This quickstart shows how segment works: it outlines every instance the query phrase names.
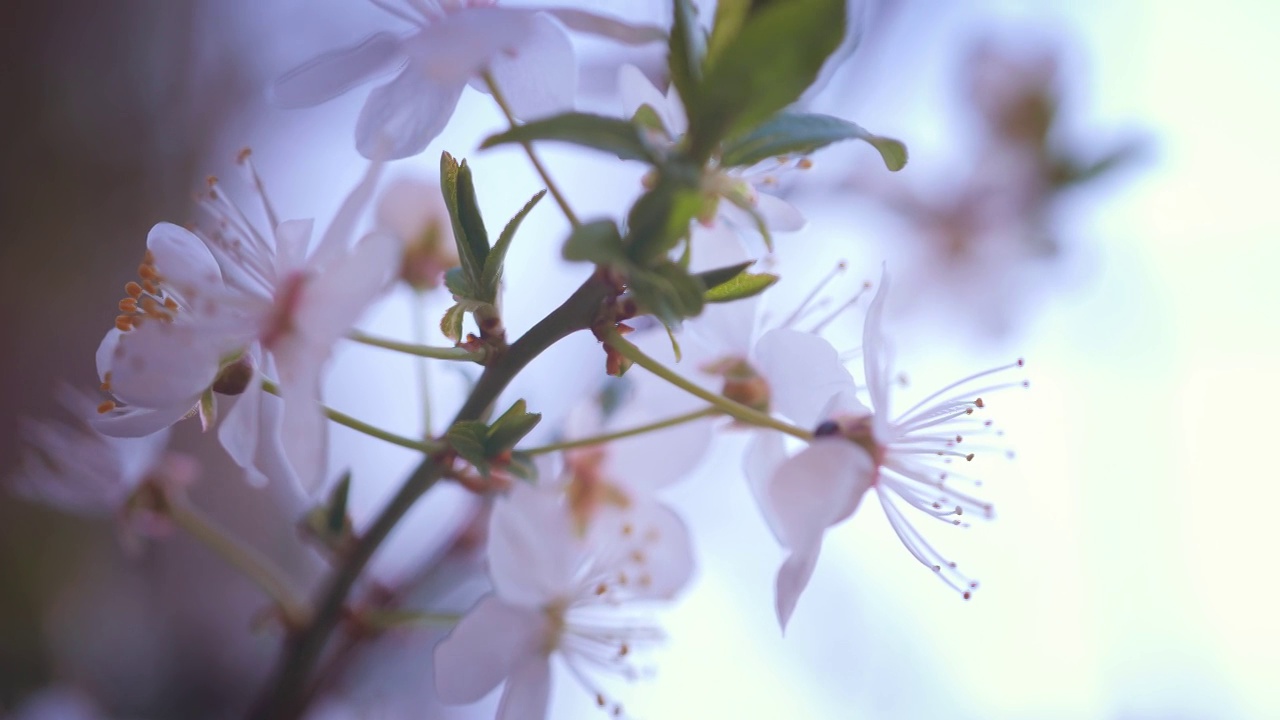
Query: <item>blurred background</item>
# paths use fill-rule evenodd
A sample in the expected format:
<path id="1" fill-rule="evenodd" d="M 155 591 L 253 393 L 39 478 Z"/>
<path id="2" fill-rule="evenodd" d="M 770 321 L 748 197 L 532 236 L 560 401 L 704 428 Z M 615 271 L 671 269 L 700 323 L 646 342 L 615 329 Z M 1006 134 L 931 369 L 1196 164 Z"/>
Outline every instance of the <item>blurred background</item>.
<path id="1" fill-rule="evenodd" d="M 663 618 L 671 640 L 655 660 L 657 678 L 622 692 L 634 717 L 975 718 L 1280 718 L 1280 617 L 1275 612 L 1273 515 L 1280 504 L 1280 476 L 1264 455 L 1278 428 L 1280 348 L 1276 192 L 1280 103 L 1273 91 L 1280 20 L 1273 2 L 1155 3 L 869 0 L 851 9 L 861 33 L 804 103 L 906 141 L 912 162 L 891 176 L 864 145 L 833 146 L 784 190 L 811 220 L 806 232 L 777 237 L 783 307 L 843 258 L 850 287 L 878 278 L 882 260 L 896 278 L 890 324 L 907 397 L 1022 355 L 1032 387 L 993 400 L 1016 458 L 983 471 L 997 520 L 935 537 L 983 585 L 965 604 L 910 559 L 871 502 L 830 535 L 821 563 L 784 639 L 773 621 L 772 584 L 780 554 L 739 478 L 735 442 L 725 442 L 670 497 L 693 527 L 701 570 L 687 597 Z M 156 221 L 185 222 L 206 174 L 234 175 L 234 153 L 248 144 L 282 213 L 325 220 L 363 168 L 350 137 L 366 88 L 305 112 L 273 109 L 266 93 L 273 77 L 318 53 L 395 24 L 362 0 L 197 1 L 180 3 L 11 0 L 1 10 L 0 292 L 9 311 L 0 380 L 0 475 L 19 460 L 18 418 L 56 415 L 55 383 L 95 384 L 93 354 Z M 84 520 L 0 494 L 0 710 L 18 717 L 221 718 L 242 714 L 271 666 L 280 638 L 255 624 L 262 596 L 204 548 L 180 535 L 125 551 L 111 518 Z M 292 528 L 302 505 L 263 499 L 188 421 L 175 440 L 205 463 L 195 502 L 284 567 L 300 589 L 314 587 L 325 567 Z M 389 638 L 360 656 L 318 717 L 438 717 L 430 698 L 430 631 Z M 453 540 L 466 529 L 470 504 L 461 493 L 443 492 L 425 501 L 375 564 L 386 587 L 438 598 L 477 568 Z M 395 164 L 388 177 L 435 177 L 440 150 L 472 158 L 485 210 L 499 223 L 541 186 L 517 153 L 473 150 L 501 121 L 487 97 L 468 91 L 450 128 L 421 157 Z M 334 407 L 413 433 L 420 412 L 403 398 L 413 365 L 364 348 L 340 351 L 326 396 Z M 534 213 L 512 260 L 507 325 L 518 332 L 549 310 L 582 270 L 552 260 L 565 227 L 549 206 Z M 640 171 L 551 147 L 543 155 L 582 216 L 615 212 L 637 193 Z M 354 470 L 356 522 L 374 513 L 416 458 L 335 429 L 334 465 Z M 541 360 L 514 391 L 554 417 L 580 389 L 565 380 L 600 367 L 590 338 L 575 337 Z M 626 52 L 584 40 L 580 108 L 614 113 L 613 73 L 623 59 L 659 72 L 661 52 Z M 398 291 L 367 320 L 379 333 L 408 338 L 411 295 Z M 596 716 L 571 679 L 557 685 L 551 717 Z M 639 0 L 609 7 L 627 18 L 661 21 L 663 1 Z M 449 405 L 457 378 L 438 378 L 437 404 Z M 448 298 L 433 297 L 426 311 L 443 312 Z"/>

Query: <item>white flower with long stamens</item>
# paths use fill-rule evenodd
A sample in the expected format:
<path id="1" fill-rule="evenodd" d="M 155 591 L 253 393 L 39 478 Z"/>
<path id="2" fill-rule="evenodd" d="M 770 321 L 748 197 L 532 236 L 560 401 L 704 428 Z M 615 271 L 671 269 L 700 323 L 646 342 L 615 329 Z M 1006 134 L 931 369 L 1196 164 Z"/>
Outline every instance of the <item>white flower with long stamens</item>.
<path id="1" fill-rule="evenodd" d="M 594 678 L 601 673 L 633 680 L 641 675 L 633 660 L 633 652 L 662 640 L 661 632 L 624 605 L 669 598 L 679 589 L 662 576 L 673 571 L 668 565 L 654 562 L 636 564 L 653 538 L 639 528 L 608 540 L 595 535 L 589 543 L 580 534 L 559 493 L 519 484 L 494 507 L 488 551 L 494 593 L 481 600 L 435 649 L 436 684 L 441 699 L 451 704 L 475 702 L 506 680 L 497 716 L 501 720 L 539 720 L 547 715 L 551 680 L 550 656 L 558 655 L 599 706 L 621 713 Z"/>
<path id="2" fill-rule="evenodd" d="M 887 272 L 869 308 L 862 338 L 869 408 L 845 392 L 832 402 L 814 433 L 814 442 L 794 456 L 785 459 L 781 437 L 756 445 L 751 461 L 764 468 L 774 468 L 760 495 L 764 514 L 789 555 L 777 575 L 776 608 L 780 624 L 784 629 L 815 567 L 825 531 L 853 514 L 867 490 L 874 489 L 892 528 L 909 552 L 967 599 L 977 585 L 929 543 L 904 515 L 899 502 L 941 521 L 960 526 L 963 513 L 991 516 L 992 506 L 950 485 L 958 478 L 949 468 L 952 460 L 973 460 L 974 454 L 959 448 L 970 436 L 991 432 L 991 422 L 979 419 L 975 413 L 984 408 L 983 393 L 1026 383 L 1018 382 L 975 387 L 979 380 L 1022 367 L 1022 360 L 963 378 L 924 398 L 904 412 L 893 415 L 889 402 L 890 378 L 882 329 L 882 312 L 890 281 Z"/>
<path id="3" fill-rule="evenodd" d="M 702 189 L 708 200 L 705 206 L 709 209 L 698 219 L 707 226 L 715 225 L 718 217 L 737 227 L 757 228 L 761 222 L 768 231 L 798 231 L 806 225 L 806 219 L 793 205 L 774 194 L 783 175 L 793 170 L 809 168 L 813 163 L 805 157 L 771 158 L 748 168 L 709 168 L 702 178 Z M 673 84 L 664 95 L 636 66 L 625 65 L 620 68 L 618 80 L 624 114 L 628 118 L 634 117 L 637 111 L 646 106 L 653 110 L 662 127 L 655 130 L 658 142 L 674 146 L 687 131 L 687 115 Z"/>
<path id="4" fill-rule="evenodd" d="M 400 159 L 419 153 L 445 128 L 467 84 L 485 90 L 478 77 L 489 72 L 518 117 L 529 119 L 571 108 L 578 78 L 573 48 L 564 27 L 636 44 L 661 40 L 666 36 L 658 29 L 632 26 L 617 20 L 576 9 L 496 7 L 496 0 L 372 0 L 378 7 L 414 26 L 410 34 L 378 33 L 355 46 L 322 55 L 283 75 L 275 85 L 276 100 L 286 107 L 304 107 L 326 101 L 376 77 L 399 69 L 394 79 L 372 91 L 356 124 L 356 146 L 368 158 Z"/>
<path id="5" fill-rule="evenodd" d="M 326 435 L 319 400 L 320 374 L 335 342 L 348 332 L 365 309 L 388 285 L 400 262 L 401 243 L 386 234 L 371 233 L 352 246 L 353 229 L 377 182 L 376 162 L 341 206 L 323 237 L 309 250 L 312 220 L 279 221 L 245 152 L 241 158 L 262 201 L 270 232 L 262 232 L 212 183 L 203 203 L 213 220 L 212 226 L 194 233 L 172 225 L 157 226 L 149 240 L 149 265 L 144 263 L 141 314 L 126 322 L 122 316 L 97 353 L 103 386 L 115 399 L 100 406 L 98 426 L 105 434 L 138 435 L 143 420 L 173 422 L 200 406 L 203 418 L 213 404 L 213 393 L 241 394 L 218 433 L 226 449 L 257 480 L 288 472 L 310 492 L 323 480 Z M 264 372 L 278 379 L 283 407 L 262 396 Z M 280 462 L 274 445 L 279 444 L 288 462 Z"/>
<path id="6" fill-rule="evenodd" d="M 19 430 L 24 446 L 18 470 L 5 484 L 14 494 L 69 512 L 84 515 L 124 515 L 131 500 L 144 485 L 152 485 L 163 494 L 173 489 L 185 488 L 194 482 L 199 469 L 195 460 L 187 456 L 165 451 L 169 437 L 167 429 L 144 437 L 116 438 L 102 435 L 81 421 L 74 425 L 45 420 L 23 420 Z M 58 391 L 58 400 L 78 419 L 91 413 L 95 402 L 90 397 L 63 385 Z"/>

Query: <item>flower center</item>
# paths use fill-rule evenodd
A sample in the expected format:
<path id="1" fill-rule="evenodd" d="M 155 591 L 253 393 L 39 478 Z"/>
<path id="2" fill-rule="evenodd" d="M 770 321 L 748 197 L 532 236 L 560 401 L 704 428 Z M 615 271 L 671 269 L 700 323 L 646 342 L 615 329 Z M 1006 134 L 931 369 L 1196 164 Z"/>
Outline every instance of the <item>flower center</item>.
<path id="1" fill-rule="evenodd" d="M 761 412 L 768 412 L 770 407 L 771 391 L 768 380 L 744 359 L 739 357 L 727 357 L 701 367 L 704 372 L 723 377 L 724 381 L 722 394 L 727 398 Z"/>
<path id="2" fill-rule="evenodd" d="M 878 468 L 884 464 L 887 448 L 876 439 L 874 433 L 873 414 L 856 415 L 843 414 L 820 423 L 814 430 L 814 437 L 828 437 L 839 436 L 863 448 L 873 460 L 877 468 L 877 480 L 878 478 Z"/>
<path id="3" fill-rule="evenodd" d="M 603 448 L 596 447 L 567 453 L 567 472 L 570 478 L 564 494 L 579 535 L 584 534 L 590 522 L 603 507 L 610 506 L 623 510 L 631 505 L 631 499 L 605 476 L 601 469 L 606 454 Z"/>
<path id="4" fill-rule="evenodd" d="M 260 338 L 264 348 L 271 350 L 285 337 L 295 331 L 295 314 L 301 300 L 302 294 L 309 276 L 306 272 L 297 271 L 283 278 L 275 297 L 275 301 Z"/>

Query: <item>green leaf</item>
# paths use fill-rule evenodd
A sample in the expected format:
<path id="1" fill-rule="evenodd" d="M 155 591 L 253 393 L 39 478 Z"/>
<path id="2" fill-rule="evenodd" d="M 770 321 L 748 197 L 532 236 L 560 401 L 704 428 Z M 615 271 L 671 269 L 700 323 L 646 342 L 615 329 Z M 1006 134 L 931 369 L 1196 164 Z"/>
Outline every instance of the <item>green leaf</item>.
<path id="1" fill-rule="evenodd" d="M 721 303 L 744 299 L 760 294 L 779 280 L 779 276 L 767 273 L 754 274 L 744 272 L 728 281 L 708 289 L 704 294 L 704 301 L 711 303 Z"/>
<path id="2" fill-rule="evenodd" d="M 451 218 L 460 264 L 472 289 L 479 288 L 484 262 L 489 249 L 486 234 L 475 203 L 475 195 L 471 180 L 471 174 L 464 161 L 461 165 L 446 151 L 441 158 L 441 186 L 445 202 Z"/>
<path id="3" fill-rule="evenodd" d="M 646 103 L 639 106 L 631 119 L 633 124 L 641 128 L 665 134 L 670 139 L 671 129 L 666 127 L 661 117 L 655 108 Z"/>
<path id="4" fill-rule="evenodd" d="M 491 303 L 496 303 L 498 287 L 501 280 L 506 255 L 515 234 L 523 220 L 548 192 L 544 189 L 533 196 L 514 217 L 510 220 L 501 233 L 486 259 L 481 280 L 482 298 Z"/>
<path id="5" fill-rule="evenodd" d="M 807 154 L 833 143 L 845 140 L 858 139 L 869 143 L 879 151 L 887 168 L 893 172 L 902 169 L 907 161 L 907 148 L 899 141 L 871 133 L 855 123 L 827 115 L 782 112 L 748 133 L 725 143 L 720 163 L 725 166 L 749 166 L 768 158 L 794 154 Z"/>
<path id="6" fill-rule="evenodd" d="M 477 292 L 470 284 L 462 267 L 458 266 L 449 269 L 445 274 L 444 278 L 446 287 L 452 295 L 458 298 L 474 298 Z"/>
<path id="7" fill-rule="evenodd" d="M 443 334 L 452 341 L 456 343 L 460 342 L 462 336 L 463 320 L 465 319 L 466 309 L 463 304 L 459 303 L 454 305 L 447 309 L 443 316 L 440 324 L 440 328 Z"/>
<path id="8" fill-rule="evenodd" d="M 700 282 L 673 262 L 669 261 L 652 268 L 633 270 L 629 279 L 631 291 L 642 311 L 652 314 L 669 327 L 679 324 L 684 318 L 695 316 L 701 312 L 703 305 L 703 288 Z"/>
<path id="9" fill-rule="evenodd" d="M 458 455 L 478 469 L 483 475 L 488 476 L 488 454 L 486 446 L 487 429 L 484 423 L 480 421 L 473 420 L 457 422 L 446 432 L 445 439 Z"/>
<path id="10" fill-rule="evenodd" d="M 698 189 L 696 175 L 677 171 L 676 166 L 665 166 L 655 187 L 639 198 L 628 215 L 627 255 L 636 263 L 644 266 L 664 260 L 668 254 L 689 231 L 689 225 L 702 209 L 703 195 Z"/>
<path id="11" fill-rule="evenodd" d="M 522 399 L 516 401 L 511 408 L 496 420 L 490 427 L 487 432 L 486 448 L 489 456 L 492 457 L 512 448 L 540 422 L 541 414 L 527 412 L 526 402 Z"/>
<path id="12" fill-rule="evenodd" d="M 599 220 L 585 223 L 574 229 L 563 245 L 562 254 L 565 260 L 590 262 L 601 265 L 624 265 L 629 262 L 617 227 L 612 220 Z"/>
<path id="13" fill-rule="evenodd" d="M 538 473 L 536 464 L 533 456 L 523 452 L 517 451 L 512 453 L 511 460 L 506 469 L 514 476 L 528 482 L 535 482 L 538 478 Z"/>
<path id="14" fill-rule="evenodd" d="M 644 140 L 640 129 L 628 120 L 587 113 L 570 112 L 530 122 L 486 138 L 481 145 L 482 149 L 504 144 L 551 140 L 564 142 L 612 153 L 622 159 L 655 162 L 656 158 Z"/>
<path id="15" fill-rule="evenodd" d="M 752 13 L 732 42 L 709 63 L 697 102 L 686 104 L 689 110 L 690 155 L 699 160 L 707 159 L 723 139 L 745 133 L 798 99 L 816 78 L 824 62 L 839 45 L 845 33 L 845 0 L 790 0 L 772 3 Z"/>
<path id="16" fill-rule="evenodd" d="M 748 17 L 752 8 L 752 0 L 719 0 L 716 5 L 715 17 L 707 46 L 707 63 L 714 63 L 715 59 L 731 42 L 737 36 Z"/>
<path id="17" fill-rule="evenodd" d="M 690 108 L 698 99 L 703 77 L 703 69 L 706 53 L 706 39 L 702 29 L 697 20 L 697 12 L 691 0 L 673 0 L 673 23 L 669 41 L 668 63 L 670 76 L 686 109 Z"/>
<path id="18" fill-rule="evenodd" d="M 756 261 L 748 260 L 737 264 L 700 272 L 693 275 L 705 288 L 712 289 L 729 281 L 741 274 Z"/>

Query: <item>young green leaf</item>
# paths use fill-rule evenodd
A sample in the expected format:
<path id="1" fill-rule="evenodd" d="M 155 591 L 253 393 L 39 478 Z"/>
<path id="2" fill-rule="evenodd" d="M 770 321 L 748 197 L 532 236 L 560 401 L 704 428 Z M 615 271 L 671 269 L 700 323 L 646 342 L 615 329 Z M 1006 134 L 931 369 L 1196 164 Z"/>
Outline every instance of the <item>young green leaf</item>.
<path id="1" fill-rule="evenodd" d="M 462 303 L 454 305 L 447 309 L 443 316 L 440 324 L 440 328 L 445 337 L 456 343 L 460 342 L 462 336 L 463 322 L 465 318 L 466 310 Z"/>
<path id="2" fill-rule="evenodd" d="M 793 154 L 807 154 L 833 143 L 853 139 L 863 140 L 877 149 L 888 169 L 894 171 L 902 169 L 907 161 L 907 148 L 899 141 L 871 133 L 855 123 L 827 115 L 781 112 L 746 134 L 725 143 L 720 164 L 731 167 L 748 166 L 769 158 Z"/>
<path id="3" fill-rule="evenodd" d="M 670 76 L 685 107 L 689 108 L 697 101 L 703 76 L 703 67 L 706 55 L 706 38 L 702 29 L 698 22 L 696 9 L 690 0 L 673 0 L 673 23 L 669 41 L 668 63 Z"/>
<path id="4" fill-rule="evenodd" d="M 779 276 L 767 273 L 756 274 L 744 272 L 725 282 L 710 288 L 704 293 L 704 300 L 709 303 L 719 303 L 735 301 L 751 297 L 759 294 L 779 280 Z"/>
<path id="5" fill-rule="evenodd" d="M 563 245 L 562 254 L 565 260 L 590 262 L 600 265 L 624 265 L 629 262 L 622 243 L 622 238 L 615 223 L 609 220 L 599 220 L 585 223 L 574 229 Z"/>
<path id="6" fill-rule="evenodd" d="M 481 145 L 482 149 L 504 144 L 552 140 L 564 142 L 612 153 L 624 160 L 640 160 L 653 163 L 657 160 L 638 127 L 628 120 L 587 113 L 571 112 L 533 121 L 486 138 Z"/>
<path id="7" fill-rule="evenodd" d="M 351 482 L 351 474 L 349 470 L 344 473 L 339 482 L 330 493 L 326 510 L 326 528 L 331 535 L 338 535 L 346 528 L 349 522 L 347 515 L 349 493 Z"/>
<path id="8" fill-rule="evenodd" d="M 446 206 L 451 218 L 460 265 L 469 285 L 473 291 L 479 288 L 484 262 L 488 252 L 488 242 L 474 201 L 475 197 L 469 167 L 464 174 L 465 162 L 461 165 L 446 151 L 441 158 L 441 187 Z M 479 226 L 479 242 L 468 234 Z"/>
<path id="9" fill-rule="evenodd" d="M 510 220 L 501 233 L 486 259 L 481 280 L 481 286 L 484 299 L 491 303 L 496 303 L 498 286 L 501 280 L 506 255 L 516 232 L 523 220 L 546 194 L 545 188 L 533 196 L 517 214 Z"/>
<path id="10" fill-rule="evenodd" d="M 457 422 L 446 432 L 445 439 L 458 455 L 478 469 L 483 475 L 488 476 L 489 458 L 486 443 L 487 428 L 483 422 L 473 420 Z"/>
<path id="11" fill-rule="evenodd" d="M 845 33 L 845 0 L 790 0 L 769 4 L 750 14 L 740 31 L 709 64 L 696 103 L 686 103 L 689 113 L 690 154 L 696 159 L 707 159 L 724 138 L 745 133 L 798 99 L 816 78 L 823 64 L 840 43 Z"/>
<path id="12" fill-rule="evenodd" d="M 540 422 L 541 414 L 527 412 L 526 402 L 522 399 L 516 401 L 510 409 L 492 423 L 488 430 L 485 445 L 489 457 L 493 457 L 512 448 Z"/>
<path id="13" fill-rule="evenodd" d="M 693 275 L 705 288 L 712 289 L 733 279 L 742 273 L 756 261 L 749 260 L 737 264 L 700 272 Z"/>

